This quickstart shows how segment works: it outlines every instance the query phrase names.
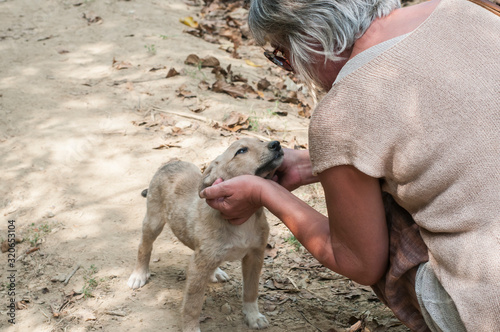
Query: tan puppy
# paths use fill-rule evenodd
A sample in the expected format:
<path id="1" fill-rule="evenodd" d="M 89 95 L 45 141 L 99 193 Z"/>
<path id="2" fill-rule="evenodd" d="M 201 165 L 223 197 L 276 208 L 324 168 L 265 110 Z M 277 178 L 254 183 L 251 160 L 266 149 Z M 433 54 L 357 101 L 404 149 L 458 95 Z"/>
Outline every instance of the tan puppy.
<path id="1" fill-rule="evenodd" d="M 167 222 L 179 240 L 194 251 L 188 266 L 186 286 L 182 307 L 183 332 L 200 332 L 199 320 L 204 300 L 205 289 L 209 280 L 216 281 L 225 281 L 229 279 L 226 273 L 218 268 L 223 261 L 242 260 L 243 284 L 243 311 L 246 323 L 255 330 L 268 327 L 268 320 L 259 312 L 257 303 L 259 278 L 263 262 L 264 252 L 268 239 L 269 229 L 263 209 L 259 209 L 247 222 L 238 226 L 232 225 L 221 217 L 220 212 L 209 207 L 204 200 L 199 197 L 199 192 L 219 178 L 226 180 L 239 175 L 248 174 L 271 178 L 283 159 L 283 151 L 278 141 L 264 142 L 251 138 L 244 138 L 235 142 L 221 155 L 212 162 L 202 175 L 198 168 L 192 163 L 180 161 L 171 161 L 159 169 L 152 179 L 147 194 L 147 212 L 143 222 L 142 235 L 135 269 L 128 281 L 128 286 L 134 289 L 142 287 L 150 276 L 149 264 L 153 243 Z"/>

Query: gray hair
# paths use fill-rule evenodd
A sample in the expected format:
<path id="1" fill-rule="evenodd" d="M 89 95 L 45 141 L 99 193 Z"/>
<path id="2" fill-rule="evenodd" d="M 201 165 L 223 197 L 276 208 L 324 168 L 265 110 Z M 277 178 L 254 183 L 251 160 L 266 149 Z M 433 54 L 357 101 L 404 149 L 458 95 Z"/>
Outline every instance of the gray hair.
<path id="1" fill-rule="evenodd" d="M 325 56 L 325 60 L 337 61 L 342 59 L 340 54 L 353 46 L 356 40 L 363 35 L 375 18 L 386 16 L 401 6 L 399 0 L 251 0 L 248 18 L 249 22 L 249 27 L 257 43 L 262 46 L 269 42 L 274 46 L 282 46 L 289 50 L 291 54 L 290 60 L 295 71 L 310 85 L 315 82 L 317 72 L 313 55 L 317 54 Z"/>

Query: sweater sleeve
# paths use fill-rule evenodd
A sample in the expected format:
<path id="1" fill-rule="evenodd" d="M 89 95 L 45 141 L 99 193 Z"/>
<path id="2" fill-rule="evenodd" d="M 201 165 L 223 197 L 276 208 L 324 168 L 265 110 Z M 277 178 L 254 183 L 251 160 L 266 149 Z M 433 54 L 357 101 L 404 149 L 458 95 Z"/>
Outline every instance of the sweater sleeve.
<path id="1" fill-rule="evenodd" d="M 355 96 L 359 95 L 354 91 L 351 95 L 350 100 L 346 103 L 337 103 L 343 96 L 332 89 L 317 107 L 311 119 L 309 130 L 309 138 L 310 154 L 313 167 L 313 174 L 317 174 L 331 167 L 342 165 L 352 165 L 367 175 L 378 178 L 390 176 L 395 144 L 398 140 L 399 131 L 389 113 L 383 110 L 383 104 L 375 107 L 360 109 Z M 345 108 L 334 108 L 334 105 L 345 105 Z"/>

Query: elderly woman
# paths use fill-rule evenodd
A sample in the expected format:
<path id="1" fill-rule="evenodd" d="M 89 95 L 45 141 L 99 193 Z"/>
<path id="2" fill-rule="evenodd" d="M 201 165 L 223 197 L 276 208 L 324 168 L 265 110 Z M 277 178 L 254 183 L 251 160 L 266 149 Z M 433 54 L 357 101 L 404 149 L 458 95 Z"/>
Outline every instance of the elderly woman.
<path id="1" fill-rule="evenodd" d="M 309 151 L 286 150 L 284 162 L 275 182 L 251 176 L 238 177 L 227 181 L 219 180 L 200 194 L 233 224 L 243 223 L 258 207 L 263 206 L 280 219 L 315 258 L 325 266 L 362 284 L 372 285 L 377 294 L 407 326 L 416 331 L 496 331 L 500 324 L 500 19 L 494 8 L 464 0 L 435 0 L 403 8 L 394 0 L 252 0 L 249 13 L 249 26 L 257 42 L 262 45 L 268 42 L 276 49 L 265 54 L 277 65 L 296 72 L 308 83 L 328 91 L 313 113 L 309 130 Z M 328 217 L 319 213 L 291 193 L 296 187 L 320 181 L 325 193 Z"/>

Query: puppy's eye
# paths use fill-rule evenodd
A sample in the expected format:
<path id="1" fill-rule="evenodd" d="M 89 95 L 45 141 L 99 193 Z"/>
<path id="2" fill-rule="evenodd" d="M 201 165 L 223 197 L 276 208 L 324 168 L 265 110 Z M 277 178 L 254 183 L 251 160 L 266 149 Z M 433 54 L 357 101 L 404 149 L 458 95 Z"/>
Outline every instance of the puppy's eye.
<path id="1" fill-rule="evenodd" d="M 247 149 L 249 148 L 245 147 L 240 149 L 235 153 L 235 156 L 239 154 L 245 153 L 249 150 Z"/>

